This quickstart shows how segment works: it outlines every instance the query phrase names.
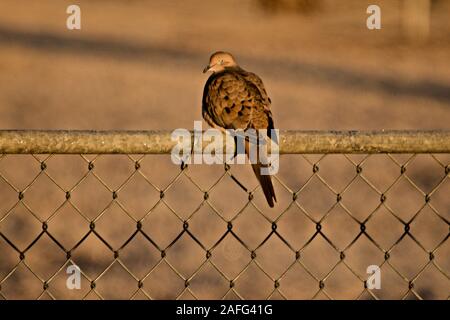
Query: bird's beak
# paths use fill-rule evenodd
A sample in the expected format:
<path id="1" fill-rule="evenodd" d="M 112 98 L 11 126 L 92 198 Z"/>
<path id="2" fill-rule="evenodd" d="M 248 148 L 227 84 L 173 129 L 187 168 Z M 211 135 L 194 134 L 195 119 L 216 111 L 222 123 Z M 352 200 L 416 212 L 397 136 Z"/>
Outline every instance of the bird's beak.
<path id="1" fill-rule="evenodd" d="M 203 71 L 203 73 L 205 73 L 212 70 L 209 70 L 218 64 L 217 63 L 215 64 L 206 66 Z"/>

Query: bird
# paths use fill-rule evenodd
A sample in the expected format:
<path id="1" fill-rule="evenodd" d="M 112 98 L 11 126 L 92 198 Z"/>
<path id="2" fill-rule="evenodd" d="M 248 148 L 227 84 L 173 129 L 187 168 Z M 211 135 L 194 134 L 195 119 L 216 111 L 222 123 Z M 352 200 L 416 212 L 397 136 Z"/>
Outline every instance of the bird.
<path id="1" fill-rule="evenodd" d="M 252 129 L 258 132 L 262 130 L 267 130 L 267 136 L 275 141 L 271 130 L 275 128 L 271 110 L 271 100 L 260 77 L 254 73 L 247 71 L 240 67 L 231 53 L 223 51 L 217 51 L 210 56 L 208 65 L 204 68 L 203 73 L 212 72 L 207 80 L 204 87 L 202 102 L 202 115 L 204 119 L 211 127 L 223 130 L 225 129 L 246 130 Z M 276 200 L 276 196 L 270 175 L 261 175 L 261 167 L 267 166 L 267 164 L 263 164 L 258 155 L 256 162 L 251 164 L 255 175 L 260 184 L 268 204 L 272 209 Z M 247 139 L 245 146 L 245 151 L 249 156 L 249 143 Z"/>

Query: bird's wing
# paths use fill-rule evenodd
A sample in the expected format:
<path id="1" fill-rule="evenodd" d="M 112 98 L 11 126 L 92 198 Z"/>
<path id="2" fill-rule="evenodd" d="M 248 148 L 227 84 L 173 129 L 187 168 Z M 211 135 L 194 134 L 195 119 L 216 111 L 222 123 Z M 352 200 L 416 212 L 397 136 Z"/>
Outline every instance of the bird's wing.
<path id="1" fill-rule="evenodd" d="M 213 126 L 219 126 L 228 129 L 246 129 L 250 128 L 259 129 L 265 129 L 271 127 L 271 115 L 265 99 L 256 85 L 252 82 L 247 80 L 240 72 L 229 70 L 221 73 L 212 75 L 208 80 L 205 86 L 203 98 L 203 116 L 208 123 Z"/>
<path id="2" fill-rule="evenodd" d="M 246 71 L 242 69 L 241 68 L 241 73 L 247 81 L 248 81 L 254 84 L 258 89 L 265 102 L 267 108 L 270 109 L 271 101 L 271 100 L 266 91 L 264 84 L 262 80 L 259 76 L 254 73 Z"/>
<path id="3" fill-rule="evenodd" d="M 271 111 L 271 100 L 266 91 L 264 84 L 262 80 L 259 76 L 254 73 L 246 71 L 240 68 L 240 72 L 246 80 L 254 85 L 258 90 L 261 96 L 264 100 L 264 107 L 268 120 L 267 130 L 267 134 L 274 142 L 278 143 L 278 139 L 276 136 L 272 136 L 273 132 L 270 130 L 274 128 L 274 124 Z"/>

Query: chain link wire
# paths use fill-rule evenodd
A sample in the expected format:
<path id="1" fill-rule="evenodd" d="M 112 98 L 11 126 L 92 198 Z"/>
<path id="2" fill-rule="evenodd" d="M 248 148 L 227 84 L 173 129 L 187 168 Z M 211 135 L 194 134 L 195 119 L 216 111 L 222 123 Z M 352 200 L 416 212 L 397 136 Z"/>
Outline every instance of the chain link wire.
<path id="1" fill-rule="evenodd" d="M 449 225 L 450 205 L 448 194 L 450 188 L 448 154 L 323 155 L 281 156 L 280 173 L 272 177 L 279 201 L 274 209 L 269 209 L 248 165 L 214 166 L 207 173 L 199 174 L 196 170 L 207 165 L 174 166 L 164 167 L 170 159 L 152 155 L 0 155 L 0 299 L 106 299 L 110 298 L 133 299 L 253 299 L 450 299 Z M 82 290 L 69 290 L 65 286 L 67 267 L 73 264 L 81 268 Z M 380 266 L 382 285 L 380 290 L 368 288 L 366 267 L 373 264 Z M 137 192 L 127 192 L 130 187 L 138 184 Z M 77 176 L 68 182 L 64 175 Z"/>

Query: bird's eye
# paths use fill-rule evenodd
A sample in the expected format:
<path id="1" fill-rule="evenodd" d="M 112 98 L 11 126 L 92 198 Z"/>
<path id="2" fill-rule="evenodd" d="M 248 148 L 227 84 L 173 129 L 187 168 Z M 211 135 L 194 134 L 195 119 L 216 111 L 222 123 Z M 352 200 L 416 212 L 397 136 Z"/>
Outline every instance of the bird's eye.
<path id="1" fill-rule="evenodd" d="M 219 64 L 220 63 L 222 66 L 224 62 L 224 61 L 225 60 L 220 60 Z"/>

